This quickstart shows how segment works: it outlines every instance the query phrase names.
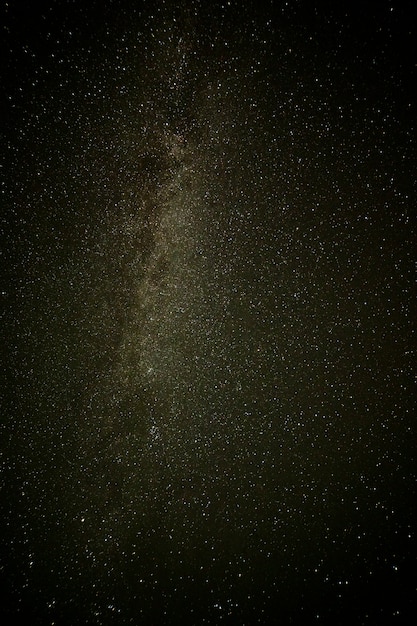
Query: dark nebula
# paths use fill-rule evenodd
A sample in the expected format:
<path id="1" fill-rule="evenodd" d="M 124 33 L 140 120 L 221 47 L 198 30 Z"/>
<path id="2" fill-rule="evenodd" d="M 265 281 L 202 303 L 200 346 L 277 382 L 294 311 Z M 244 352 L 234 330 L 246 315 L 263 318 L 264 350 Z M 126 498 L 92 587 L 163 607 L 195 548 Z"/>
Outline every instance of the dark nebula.
<path id="1" fill-rule="evenodd" d="M 60 626 L 89 625 L 315 624 L 380 626 L 414 624 L 416 613 L 416 512 L 415 331 L 416 33 L 411 2 L 208 1 L 8 0 L 0 8 L 2 273 L 3 397 L 1 420 L 0 623 Z"/>

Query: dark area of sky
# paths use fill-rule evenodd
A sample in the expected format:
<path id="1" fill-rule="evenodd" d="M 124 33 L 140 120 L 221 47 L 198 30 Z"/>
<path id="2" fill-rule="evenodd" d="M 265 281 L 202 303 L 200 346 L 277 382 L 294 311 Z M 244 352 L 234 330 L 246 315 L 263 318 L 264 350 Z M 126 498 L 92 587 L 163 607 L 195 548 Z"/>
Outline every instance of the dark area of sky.
<path id="1" fill-rule="evenodd" d="M 56 625 L 255 624 L 412 625 L 416 617 L 415 230 L 416 152 L 416 33 L 411 2 L 261 1 L 257 2 L 9 0 L 0 7 L 0 157 L 2 260 L 3 401 L 1 414 L 0 609 L 1 624 Z"/>

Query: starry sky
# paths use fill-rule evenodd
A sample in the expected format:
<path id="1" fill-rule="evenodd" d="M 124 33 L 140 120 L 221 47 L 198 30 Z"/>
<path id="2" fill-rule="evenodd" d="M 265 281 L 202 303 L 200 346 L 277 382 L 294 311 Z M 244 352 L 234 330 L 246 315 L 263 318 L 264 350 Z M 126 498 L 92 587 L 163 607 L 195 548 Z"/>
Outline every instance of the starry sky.
<path id="1" fill-rule="evenodd" d="M 412 2 L 246 1 L 10 0 L 0 5 L 0 170 L 2 229 L 2 371 L 0 545 L 0 623 L 61 626 L 317 624 L 381 626 L 413 624 L 417 608 L 416 541 L 415 306 L 416 29 L 411 17 Z"/>

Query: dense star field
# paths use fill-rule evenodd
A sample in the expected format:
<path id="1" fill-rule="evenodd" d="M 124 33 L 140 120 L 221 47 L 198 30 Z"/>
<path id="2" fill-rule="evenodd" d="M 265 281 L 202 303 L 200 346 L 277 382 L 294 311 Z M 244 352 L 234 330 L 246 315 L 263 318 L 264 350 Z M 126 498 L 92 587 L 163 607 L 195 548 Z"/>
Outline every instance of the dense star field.
<path id="1" fill-rule="evenodd" d="M 2 625 L 126 625 L 272 624 L 413 625 L 416 611 L 416 431 L 414 394 L 416 110 L 416 32 L 411 17 L 412 2 L 223 2 L 11 0 L 0 7 L 2 280 L 3 398 L 1 417 L 0 613 Z"/>

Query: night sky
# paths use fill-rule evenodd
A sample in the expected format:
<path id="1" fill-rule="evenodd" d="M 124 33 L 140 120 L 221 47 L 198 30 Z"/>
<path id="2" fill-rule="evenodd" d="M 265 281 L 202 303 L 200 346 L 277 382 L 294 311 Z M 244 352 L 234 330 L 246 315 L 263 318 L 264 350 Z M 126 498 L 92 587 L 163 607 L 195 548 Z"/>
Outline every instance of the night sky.
<path id="1" fill-rule="evenodd" d="M 0 545 L 0 620 L 2 625 L 61 626 L 110 625 L 412 625 L 417 617 L 415 343 L 415 263 L 417 36 L 411 2 L 263 1 L 8 0 L 0 7 L 0 168 L 2 233 L 2 369 Z"/>

